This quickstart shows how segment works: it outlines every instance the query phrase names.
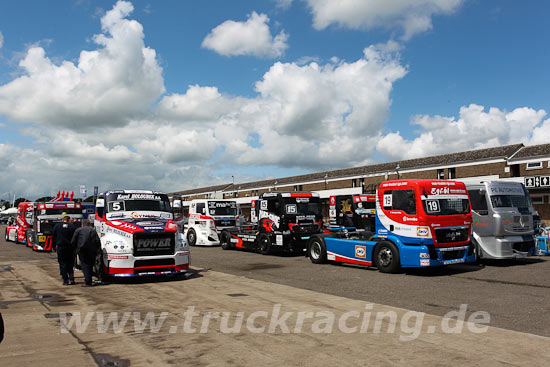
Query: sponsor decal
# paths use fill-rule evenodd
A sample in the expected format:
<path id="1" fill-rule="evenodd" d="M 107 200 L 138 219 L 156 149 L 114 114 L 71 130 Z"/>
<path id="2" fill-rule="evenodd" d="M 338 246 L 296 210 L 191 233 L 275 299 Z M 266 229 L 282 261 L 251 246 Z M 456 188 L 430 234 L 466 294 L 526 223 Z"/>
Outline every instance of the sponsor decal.
<path id="1" fill-rule="evenodd" d="M 417 230 L 417 236 L 424 237 L 428 237 L 430 232 L 429 228 L 427 227 L 418 227 Z"/>
<path id="2" fill-rule="evenodd" d="M 281 235 L 276 235 L 276 243 L 274 243 L 278 246 L 283 246 L 283 236 Z"/>
<path id="3" fill-rule="evenodd" d="M 327 260 L 334 261 L 335 259 L 335 255 L 333 254 L 327 254 Z"/>
<path id="4" fill-rule="evenodd" d="M 476 226 L 488 226 L 488 223 L 484 223 L 479 221 L 478 219 L 474 219 L 473 221 L 473 225 Z"/>
<path id="5" fill-rule="evenodd" d="M 359 258 L 366 258 L 366 246 L 355 245 L 355 256 Z"/>
<path id="6" fill-rule="evenodd" d="M 330 198 L 330 205 L 334 206 L 335 204 L 335 198 L 336 197 L 332 196 Z"/>
<path id="7" fill-rule="evenodd" d="M 445 265 L 452 264 L 462 263 L 465 262 L 465 259 L 454 259 L 452 260 L 448 260 L 444 261 L 444 263 Z"/>
<path id="8" fill-rule="evenodd" d="M 429 259 L 430 257 L 431 256 L 427 253 L 420 253 L 420 258 L 423 259 Z"/>
<path id="9" fill-rule="evenodd" d="M 430 260 L 421 259 L 420 262 L 420 266 L 429 266 L 430 264 Z"/>
<path id="10" fill-rule="evenodd" d="M 153 251 L 157 249 L 163 249 L 170 248 L 171 244 L 171 239 L 169 238 L 153 238 L 149 239 L 138 239 L 137 242 L 137 248 L 141 251 Z"/>
<path id="11" fill-rule="evenodd" d="M 154 222 L 146 221 L 142 221 L 140 222 L 136 222 L 136 225 L 143 226 L 161 226 L 164 224 L 161 222 Z"/>
<path id="12" fill-rule="evenodd" d="M 116 200 L 155 200 L 159 201 L 162 200 L 161 196 L 152 194 L 142 193 L 133 193 L 131 194 L 118 194 Z"/>
<path id="13" fill-rule="evenodd" d="M 119 230 L 115 228 L 111 227 L 107 227 L 106 231 L 112 233 L 128 238 L 129 238 L 133 237 L 128 233 L 121 230 Z"/>
<path id="14" fill-rule="evenodd" d="M 135 219 L 144 218 L 154 218 L 157 216 L 153 214 L 148 214 L 135 212 L 131 212 L 130 216 Z"/>
<path id="15" fill-rule="evenodd" d="M 450 193 L 450 191 L 449 187 L 432 187 L 430 193 L 432 195 L 445 195 Z M 435 184 L 437 183 L 432 183 Z"/>

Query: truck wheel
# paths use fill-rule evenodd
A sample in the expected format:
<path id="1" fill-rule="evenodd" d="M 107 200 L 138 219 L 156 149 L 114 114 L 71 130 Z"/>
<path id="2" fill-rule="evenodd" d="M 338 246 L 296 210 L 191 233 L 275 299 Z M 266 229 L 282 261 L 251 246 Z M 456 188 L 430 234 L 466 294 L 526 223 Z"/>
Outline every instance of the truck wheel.
<path id="1" fill-rule="evenodd" d="M 270 238 L 267 234 L 263 233 L 264 234 L 261 234 L 258 240 L 258 249 L 261 255 L 269 255 L 271 252 L 271 242 Z"/>
<path id="2" fill-rule="evenodd" d="M 103 259 L 103 255 L 101 251 L 98 251 L 94 264 L 93 269 L 93 271 L 98 279 L 99 282 L 105 282 L 106 278 L 106 276 L 103 270 L 104 266 Z"/>
<path id="3" fill-rule="evenodd" d="M 7 229 L 5 232 L 5 241 L 8 242 L 9 242 L 9 237 Z"/>
<path id="4" fill-rule="evenodd" d="M 191 227 L 188 231 L 187 235 L 187 239 L 190 246 L 194 246 L 196 245 L 197 237 L 195 230 L 192 228 Z"/>
<path id="5" fill-rule="evenodd" d="M 383 241 L 375 247 L 374 254 L 374 261 L 376 266 L 381 272 L 386 273 L 395 273 L 399 272 L 400 268 L 399 253 L 397 249 L 394 244 L 386 241 Z"/>
<path id="6" fill-rule="evenodd" d="M 312 263 L 319 264 L 325 263 L 327 255 L 326 252 L 326 246 L 323 240 L 315 238 L 310 241 L 308 248 L 308 254 L 310 259 Z"/>
<path id="7" fill-rule="evenodd" d="M 229 250 L 233 248 L 232 244 L 231 243 L 231 236 L 229 232 L 225 231 L 223 231 L 220 235 L 220 244 L 222 249 L 225 250 Z"/>

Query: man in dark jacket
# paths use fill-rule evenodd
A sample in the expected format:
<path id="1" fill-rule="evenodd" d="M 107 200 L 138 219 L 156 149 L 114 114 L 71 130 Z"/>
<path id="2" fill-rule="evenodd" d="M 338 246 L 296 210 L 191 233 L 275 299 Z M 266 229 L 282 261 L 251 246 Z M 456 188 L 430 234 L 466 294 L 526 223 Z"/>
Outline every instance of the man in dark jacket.
<path id="1" fill-rule="evenodd" d="M 70 216 L 64 216 L 62 222 L 55 225 L 52 230 L 52 246 L 54 251 L 57 251 L 58 260 L 60 269 L 60 273 L 63 280 L 63 285 L 75 284 L 73 266 L 74 268 L 74 256 L 75 250 L 71 242 L 74 233 L 76 228 L 70 221 Z"/>
<path id="2" fill-rule="evenodd" d="M 71 241 L 72 244 L 76 249 L 78 253 L 82 270 L 84 274 L 85 282 L 82 286 L 93 286 L 92 279 L 93 267 L 97 253 L 100 248 L 100 239 L 92 223 L 87 218 L 83 222 L 83 226 L 79 228 L 75 231 Z"/>

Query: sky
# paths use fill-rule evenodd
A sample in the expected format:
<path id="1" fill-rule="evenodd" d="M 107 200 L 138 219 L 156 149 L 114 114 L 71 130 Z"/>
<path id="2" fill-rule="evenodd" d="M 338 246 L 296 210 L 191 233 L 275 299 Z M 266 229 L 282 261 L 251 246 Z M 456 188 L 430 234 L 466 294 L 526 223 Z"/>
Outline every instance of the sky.
<path id="1" fill-rule="evenodd" d="M 550 4 L 544 1 L 420 0 L 205 0 L 199 1 L 157 0 L 110 1 L 102 0 L 22 0 L 0 2 L 0 199 L 54 195 L 59 190 L 78 190 L 80 184 L 101 189 L 149 189 L 169 192 L 218 184 L 249 181 L 518 143 L 530 145 L 550 142 L 550 24 L 547 20 Z"/>

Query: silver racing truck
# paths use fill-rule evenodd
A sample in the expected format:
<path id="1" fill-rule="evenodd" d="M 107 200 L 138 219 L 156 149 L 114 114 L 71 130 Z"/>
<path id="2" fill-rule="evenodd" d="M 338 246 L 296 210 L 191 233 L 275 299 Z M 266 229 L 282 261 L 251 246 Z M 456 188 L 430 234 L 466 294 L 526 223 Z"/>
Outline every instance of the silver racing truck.
<path id="1" fill-rule="evenodd" d="M 510 259 L 526 257 L 533 252 L 535 247 L 533 218 L 536 212 L 533 207 L 526 189 L 522 183 L 506 181 L 490 181 L 466 185 L 470 197 L 473 217 L 472 230 L 472 239 L 478 258 L 485 259 Z"/>

